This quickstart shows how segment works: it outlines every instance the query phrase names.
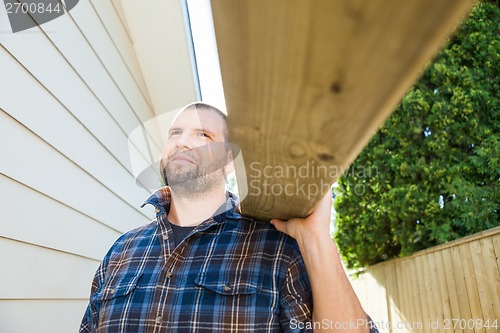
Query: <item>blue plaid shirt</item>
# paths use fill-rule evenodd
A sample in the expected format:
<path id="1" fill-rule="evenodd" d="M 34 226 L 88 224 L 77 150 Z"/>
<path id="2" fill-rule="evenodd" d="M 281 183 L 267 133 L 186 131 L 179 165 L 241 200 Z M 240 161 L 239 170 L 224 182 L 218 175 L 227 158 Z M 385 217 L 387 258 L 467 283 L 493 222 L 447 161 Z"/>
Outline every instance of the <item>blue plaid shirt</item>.
<path id="1" fill-rule="evenodd" d="M 278 231 L 268 223 L 240 216 L 236 201 L 231 195 L 228 201 L 228 210 L 203 222 L 175 247 L 171 228 L 167 220 L 170 203 L 170 190 L 166 187 L 155 192 L 146 202 L 155 206 L 156 219 L 149 224 L 129 232 L 120 237 L 108 252 L 94 277 L 89 304 L 80 327 L 80 333 L 93 332 L 149 332 L 297 332 L 309 322 L 312 314 L 312 303 L 310 285 L 298 246 L 294 239 Z"/>

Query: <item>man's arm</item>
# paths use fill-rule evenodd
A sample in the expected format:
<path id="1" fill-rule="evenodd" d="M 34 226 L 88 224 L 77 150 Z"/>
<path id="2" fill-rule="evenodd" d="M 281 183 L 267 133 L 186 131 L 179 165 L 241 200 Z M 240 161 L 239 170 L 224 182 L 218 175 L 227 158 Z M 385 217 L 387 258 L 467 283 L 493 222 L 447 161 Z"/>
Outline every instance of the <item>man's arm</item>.
<path id="1" fill-rule="evenodd" d="M 88 333 L 95 332 L 97 326 L 99 310 L 97 303 L 94 298 L 95 294 L 100 290 L 103 284 L 105 272 L 105 267 L 107 266 L 109 253 L 112 251 L 110 250 L 101 263 L 98 268 L 96 272 L 92 281 L 89 304 L 88 305 L 85 312 L 80 325 L 79 333 Z"/>
<path id="2" fill-rule="evenodd" d="M 312 289 L 313 309 L 312 321 L 318 323 L 328 323 L 328 325 L 318 325 L 322 332 L 345 332 L 368 333 L 367 317 L 343 269 L 336 245 L 330 237 L 329 225 L 332 204 L 331 193 L 327 193 L 312 214 L 305 218 L 296 218 L 285 221 L 274 219 L 270 221 L 276 228 L 297 240 L 304 261 Z"/>

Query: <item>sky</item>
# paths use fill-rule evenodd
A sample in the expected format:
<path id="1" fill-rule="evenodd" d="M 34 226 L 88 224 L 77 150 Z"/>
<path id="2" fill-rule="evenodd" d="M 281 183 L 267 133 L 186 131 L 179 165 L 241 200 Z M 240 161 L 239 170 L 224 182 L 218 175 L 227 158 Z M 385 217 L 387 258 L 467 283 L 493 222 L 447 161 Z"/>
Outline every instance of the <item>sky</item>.
<path id="1" fill-rule="evenodd" d="M 214 105 L 226 113 L 226 109 L 223 90 L 214 28 L 210 0 L 187 0 L 195 52 L 202 99 L 205 102 Z"/>

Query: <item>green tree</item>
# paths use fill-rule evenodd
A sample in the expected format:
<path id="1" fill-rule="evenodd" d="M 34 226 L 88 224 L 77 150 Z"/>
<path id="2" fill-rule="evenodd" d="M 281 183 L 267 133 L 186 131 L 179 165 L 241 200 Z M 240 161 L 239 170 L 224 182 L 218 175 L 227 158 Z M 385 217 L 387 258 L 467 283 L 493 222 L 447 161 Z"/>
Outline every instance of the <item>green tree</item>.
<path id="1" fill-rule="evenodd" d="M 337 212 L 335 238 L 348 267 L 358 268 L 395 257 L 405 256 L 422 249 L 500 225 L 500 164 L 499 55 L 500 50 L 499 5 L 492 2 L 481 2 L 476 5 L 471 14 L 425 71 L 420 79 L 407 94 L 395 111 L 380 129 L 352 165 L 352 170 L 370 170 L 364 173 L 349 172 L 341 177 L 336 191 L 335 208 Z"/>

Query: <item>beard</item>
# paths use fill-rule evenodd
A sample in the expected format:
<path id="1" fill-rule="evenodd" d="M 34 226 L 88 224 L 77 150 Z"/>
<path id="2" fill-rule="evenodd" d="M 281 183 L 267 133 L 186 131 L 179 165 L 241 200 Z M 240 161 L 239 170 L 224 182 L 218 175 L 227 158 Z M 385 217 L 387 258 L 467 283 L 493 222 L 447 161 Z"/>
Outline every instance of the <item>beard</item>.
<path id="1" fill-rule="evenodd" d="M 182 197 L 189 198 L 198 198 L 202 197 L 216 188 L 225 182 L 225 176 L 224 167 L 227 160 L 225 155 L 216 160 L 203 159 L 197 158 L 194 153 L 185 152 L 181 152 L 188 156 L 192 160 L 196 162 L 192 165 L 178 165 L 172 163 L 172 159 L 177 154 L 173 154 L 162 163 L 161 173 L 166 185 L 170 187 L 173 192 Z"/>

